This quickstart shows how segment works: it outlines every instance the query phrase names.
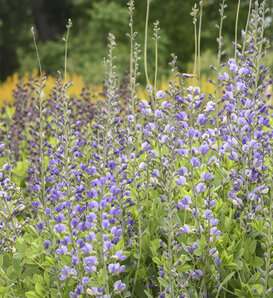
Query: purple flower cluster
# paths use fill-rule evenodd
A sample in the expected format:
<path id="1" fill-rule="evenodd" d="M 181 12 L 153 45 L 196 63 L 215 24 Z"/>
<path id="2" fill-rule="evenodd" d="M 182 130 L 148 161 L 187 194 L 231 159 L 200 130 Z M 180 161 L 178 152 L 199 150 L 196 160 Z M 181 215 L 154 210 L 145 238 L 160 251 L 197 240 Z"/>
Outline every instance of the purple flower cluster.
<path id="1" fill-rule="evenodd" d="M 1 164 L 0 177 L 0 189 L 1 203 L 0 214 L 1 250 L 14 251 L 14 243 L 22 234 L 21 226 L 30 222 L 35 226 L 43 245 L 44 253 L 54 261 L 52 271 L 57 277 L 56 285 L 59 295 L 69 286 L 69 297 L 93 296 L 97 297 L 134 296 L 140 285 L 151 295 L 162 297 L 173 297 L 218 296 L 227 273 L 219 268 L 223 264 L 227 267 L 240 266 L 241 260 L 233 261 L 226 251 L 236 243 L 229 234 L 236 223 L 244 232 L 244 238 L 250 235 L 258 221 L 263 223 L 259 234 L 268 253 L 265 270 L 260 270 L 266 292 L 270 271 L 270 263 L 272 203 L 272 136 L 266 90 L 271 82 L 268 78 L 268 69 L 262 62 L 266 41 L 263 35 L 263 3 L 253 11 L 248 34 L 243 34 L 244 47 L 236 46 L 236 55 L 217 67 L 212 67 L 216 72 L 215 92 L 206 97 L 197 86 L 184 87 L 187 76 L 179 73 L 176 66 L 177 58 L 174 54 L 170 63 L 172 76 L 168 90 L 159 90 L 149 83 L 147 87 L 147 98 L 139 100 L 136 91 L 139 47 L 135 42 L 132 20 L 130 27 L 131 55 L 132 61 L 127 79 L 126 91 L 121 93 L 116 72 L 114 51 L 116 44 L 115 37 L 109 33 L 109 52 L 104 61 L 106 72 L 103 100 L 97 104 L 96 113 L 88 98 L 88 90 L 83 90 L 81 103 L 67 95 L 71 84 L 58 79 L 49 100 L 45 100 L 43 93 L 46 77 L 28 87 L 37 95 L 32 96 L 20 86 L 16 94 L 16 109 L 13 119 L 7 119 L 3 131 L 5 141 L 0 143 Z M 20 161 L 20 137 L 25 138 L 29 161 L 27 180 L 22 183 L 24 190 L 19 189 L 13 181 L 14 165 L 13 155 Z M 132 16 L 135 4 L 130 0 L 128 13 Z M 18 105 L 22 96 L 26 107 Z M 8 127 L 13 127 L 14 134 L 8 133 Z M 126 103 L 124 108 L 121 98 L 125 98 Z"/>

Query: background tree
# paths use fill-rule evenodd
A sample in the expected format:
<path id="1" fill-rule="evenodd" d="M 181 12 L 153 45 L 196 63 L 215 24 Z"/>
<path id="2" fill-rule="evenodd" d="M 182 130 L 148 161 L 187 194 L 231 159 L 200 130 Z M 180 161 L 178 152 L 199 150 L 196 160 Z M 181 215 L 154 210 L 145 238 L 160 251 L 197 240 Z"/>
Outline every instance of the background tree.
<path id="1" fill-rule="evenodd" d="M 9 75 L 16 71 L 22 74 L 26 71 L 30 71 L 36 67 L 36 61 L 30 31 L 31 26 L 35 26 L 38 33 L 39 47 L 43 68 L 49 73 L 56 74 L 56 70 L 63 70 L 63 47 L 62 38 L 67 20 L 70 16 L 73 22 L 73 27 L 69 44 L 69 71 L 83 76 L 87 82 L 96 83 L 101 82 L 104 70 L 101 62 L 106 53 L 106 45 L 107 35 L 110 31 L 116 36 L 118 56 L 118 64 L 122 73 L 128 68 L 128 40 L 125 35 L 128 30 L 127 0 L 57 0 L 53 1 L 41 0 L 0 0 L 0 80 L 4 80 Z M 178 0 L 153 0 L 151 4 L 149 41 L 148 48 L 150 73 L 153 71 L 154 47 L 152 39 L 152 23 L 158 19 L 160 21 L 159 60 L 160 73 L 167 75 L 167 68 L 171 53 L 174 52 L 178 57 L 178 65 L 182 71 L 187 71 L 191 66 L 194 49 L 192 18 L 190 14 L 193 5 L 199 1 L 186 0 L 182 2 Z M 211 58 L 217 50 L 217 30 L 215 26 L 219 19 L 219 1 L 213 0 L 204 0 L 203 21 L 201 49 L 203 56 L 202 62 L 204 71 L 208 68 Z M 232 50 L 231 43 L 234 39 L 234 29 L 237 1 L 227 0 L 228 7 L 226 11 L 227 20 L 224 24 L 224 42 L 227 53 Z M 146 0 L 137 0 L 135 14 L 135 29 L 138 33 L 137 40 L 142 46 L 143 42 L 144 23 L 146 11 Z M 238 29 L 244 28 L 249 4 L 249 0 L 241 0 L 239 24 Z M 272 6 L 272 0 L 267 2 Z M 270 15 L 267 20 L 272 20 Z M 240 29 L 237 34 L 240 36 Z M 269 30 L 269 35 L 273 32 Z"/>

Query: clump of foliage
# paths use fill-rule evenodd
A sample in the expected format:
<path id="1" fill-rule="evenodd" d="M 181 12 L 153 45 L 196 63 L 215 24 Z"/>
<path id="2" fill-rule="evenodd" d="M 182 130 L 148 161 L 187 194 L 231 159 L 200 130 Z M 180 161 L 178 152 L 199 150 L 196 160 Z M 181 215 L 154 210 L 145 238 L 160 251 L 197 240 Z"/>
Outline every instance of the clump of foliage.
<path id="1" fill-rule="evenodd" d="M 217 64 L 211 67 L 215 80 L 210 81 L 215 90 L 206 96 L 200 87 L 201 69 L 200 61 L 203 1 L 193 7 L 192 13 L 195 37 L 195 61 L 193 74 L 179 72 L 175 53 L 170 56 L 170 78 L 168 90 L 158 90 L 158 44 L 160 40 L 159 21 L 154 22 L 153 38 L 155 47 L 154 76 L 149 73 L 147 49 L 150 1 L 147 1 L 144 53 L 144 72 L 147 83 L 146 98 L 139 98 L 137 92 L 140 62 L 140 47 L 136 40 L 134 21 L 134 0 L 128 2 L 130 65 L 125 84 L 121 86 L 116 66 L 116 40 L 113 34 L 108 35 L 108 55 L 104 58 L 105 76 L 103 100 L 95 104 L 90 103 L 90 94 L 84 90 L 79 99 L 68 95 L 73 83 L 67 80 L 68 37 L 73 23 L 69 19 L 65 40 L 65 59 L 64 78 L 58 77 L 49 99 L 44 98 L 47 78 L 43 77 L 36 41 L 34 37 L 41 77 L 15 89 L 15 110 L 1 115 L 0 226 L 0 292 L 3 297 L 257 297 L 271 297 L 273 288 L 272 249 L 273 166 L 271 117 L 267 91 L 271 81 L 268 68 L 262 62 L 269 44 L 264 36 L 265 29 L 266 1 L 249 3 L 249 14 L 240 44 L 237 37 L 238 21 L 235 27 L 234 56 L 224 60 L 223 27 L 227 0 L 222 0 L 219 9 L 218 43 Z M 239 0 L 236 16 L 238 20 L 240 5 Z M 186 88 L 186 81 L 194 85 Z"/>

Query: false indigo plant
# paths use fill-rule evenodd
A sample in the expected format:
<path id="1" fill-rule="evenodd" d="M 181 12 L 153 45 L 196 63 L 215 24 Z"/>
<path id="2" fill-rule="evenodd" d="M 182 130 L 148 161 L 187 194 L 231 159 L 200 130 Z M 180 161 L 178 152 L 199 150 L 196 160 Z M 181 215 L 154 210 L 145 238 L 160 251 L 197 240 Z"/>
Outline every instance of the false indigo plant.
<path id="1" fill-rule="evenodd" d="M 68 66 L 68 37 L 73 22 L 68 22 L 65 43 L 65 58 L 64 81 L 60 73 L 49 98 L 43 92 L 46 82 L 40 66 L 40 79 L 18 85 L 14 93 L 14 113 L 11 106 L 6 108 L 7 115 L 1 115 L 0 172 L 0 192 L 1 270 L 0 279 L 3 295 L 38 297 L 48 294 L 55 297 L 270 297 L 273 288 L 272 271 L 272 145 L 272 124 L 267 87 L 272 83 L 268 67 L 262 62 L 269 44 L 263 33 L 266 29 L 265 16 L 267 12 L 266 1 L 249 3 L 249 12 L 241 43 L 235 26 L 234 56 L 227 59 L 223 56 L 223 23 L 228 0 L 222 0 L 220 4 L 220 23 L 218 29 L 216 65 L 211 67 L 216 77 L 211 82 L 216 90 L 206 96 L 200 86 L 200 59 L 203 0 L 193 7 L 192 14 L 194 27 L 195 51 L 193 74 L 180 73 L 177 64 L 177 57 L 172 53 L 170 65 L 171 70 L 168 90 L 160 90 L 158 82 L 158 64 L 159 22 L 154 22 L 155 77 L 149 81 L 147 51 L 149 16 L 152 3 L 147 1 L 144 49 L 144 69 L 147 86 L 147 97 L 139 99 L 137 91 L 140 59 L 140 47 L 134 27 L 134 0 L 128 2 L 129 26 L 130 60 L 128 73 L 123 88 L 119 83 L 115 62 L 116 41 L 114 35 L 108 35 L 108 54 L 104 61 L 106 73 L 102 98 L 96 105 L 90 102 L 91 95 L 87 87 L 78 98 L 69 97 L 68 92 L 73 83 L 66 81 Z M 28 158 L 27 171 L 23 176 L 21 166 Z M 237 21 L 241 4 L 238 0 Z"/>

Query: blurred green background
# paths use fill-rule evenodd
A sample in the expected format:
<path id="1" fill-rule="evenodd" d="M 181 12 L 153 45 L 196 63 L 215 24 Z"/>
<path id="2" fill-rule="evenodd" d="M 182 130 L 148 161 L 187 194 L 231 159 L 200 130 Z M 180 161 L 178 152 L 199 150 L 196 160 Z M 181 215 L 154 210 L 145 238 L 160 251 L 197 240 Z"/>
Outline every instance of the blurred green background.
<path id="1" fill-rule="evenodd" d="M 117 59 L 118 69 L 122 74 L 128 69 L 129 61 L 129 41 L 125 33 L 129 31 L 128 22 L 127 1 L 121 0 L 0 0 L 0 81 L 4 81 L 6 77 L 16 72 L 22 74 L 27 71 L 29 72 L 38 67 L 30 29 L 33 25 L 36 29 L 38 45 L 41 57 L 42 67 L 47 73 L 55 75 L 57 70 L 62 70 L 64 63 L 64 45 L 62 38 L 65 33 L 65 28 L 68 18 L 72 19 L 73 25 L 69 41 L 69 72 L 78 74 L 83 76 L 86 82 L 94 84 L 100 83 L 103 79 L 104 71 L 102 64 L 102 58 L 106 55 L 107 36 L 108 32 L 114 33 L 117 40 Z M 150 27 L 148 49 L 149 68 L 152 73 L 154 58 L 154 46 L 152 38 L 152 24 L 157 18 L 160 22 L 159 61 L 159 71 L 162 76 L 167 76 L 171 52 L 178 56 L 178 64 L 181 71 L 188 71 L 191 67 L 194 50 L 193 26 L 190 14 L 193 5 L 199 1 L 191 0 L 152 0 L 150 12 Z M 204 4 L 201 48 L 202 54 L 202 74 L 207 73 L 210 64 L 214 64 L 217 48 L 216 40 L 218 32 L 215 26 L 219 21 L 219 5 L 223 0 L 204 0 Z M 237 0 L 227 0 L 228 7 L 225 12 L 227 18 L 224 23 L 224 43 L 227 56 L 233 52 L 231 43 L 234 39 L 234 30 Z M 146 0 L 135 0 L 135 29 L 138 33 L 137 40 L 143 51 L 143 46 L 146 6 Z M 241 0 L 239 27 L 239 32 L 245 25 L 248 10 L 249 0 Z M 272 41 L 272 25 L 266 34 Z M 272 64 L 272 52 L 267 57 L 268 63 Z M 268 3 L 272 8 L 273 0 L 269 0 Z M 266 20 L 271 22 L 271 13 Z"/>

